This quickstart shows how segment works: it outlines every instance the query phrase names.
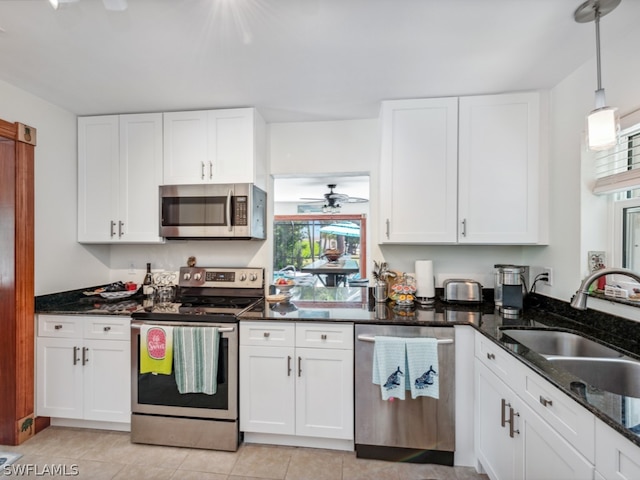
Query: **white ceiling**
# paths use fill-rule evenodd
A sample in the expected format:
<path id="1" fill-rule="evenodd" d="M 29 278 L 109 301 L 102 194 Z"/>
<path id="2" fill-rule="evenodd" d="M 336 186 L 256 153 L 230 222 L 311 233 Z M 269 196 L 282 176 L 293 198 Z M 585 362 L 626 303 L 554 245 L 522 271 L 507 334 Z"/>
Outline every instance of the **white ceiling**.
<path id="1" fill-rule="evenodd" d="M 304 199 L 317 199 L 320 201 L 324 200 L 324 194 L 329 192 L 327 185 L 332 184 L 337 185 L 333 192 L 345 194 L 351 197 L 355 197 L 369 199 L 369 176 L 365 175 L 318 175 L 314 176 L 299 178 L 293 177 L 279 177 L 274 179 L 274 202 L 292 202 L 302 204 L 312 202 Z"/>
<path id="2" fill-rule="evenodd" d="M 577 24 L 572 16 L 581 0 L 128 0 L 129 8 L 123 12 L 106 12 L 101 0 L 82 0 L 54 11 L 47 0 L 0 0 L 0 79 L 80 115 L 257 106 L 269 122 L 376 118 L 380 100 L 387 99 L 494 93 L 551 87 L 595 55 L 594 23 Z M 623 0 L 620 6 L 601 21 L 603 50 L 626 41 L 639 41 L 640 0 Z M 606 87 L 606 54 L 603 54 L 603 81 Z"/>

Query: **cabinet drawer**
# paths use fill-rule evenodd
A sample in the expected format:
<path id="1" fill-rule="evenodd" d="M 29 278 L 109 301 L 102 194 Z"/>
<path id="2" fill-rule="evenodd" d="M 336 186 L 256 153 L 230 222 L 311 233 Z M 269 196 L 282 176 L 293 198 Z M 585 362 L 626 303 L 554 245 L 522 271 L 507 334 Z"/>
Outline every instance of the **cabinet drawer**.
<path id="1" fill-rule="evenodd" d="M 82 338 L 83 334 L 82 327 L 82 318 L 74 316 L 50 315 L 38 315 L 38 336 L 47 337 L 70 338 Z"/>
<path id="2" fill-rule="evenodd" d="M 294 346 L 295 336 L 295 325 L 291 323 L 250 322 L 240 322 L 240 345 L 287 346 Z"/>
<path id="3" fill-rule="evenodd" d="M 335 324 L 298 323 L 296 326 L 296 346 L 301 347 L 339 349 L 344 349 L 353 350 L 353 325 Z"/>
<path id="4" fill-rule="evenodd" d="M 494 373 L 502 380 L 511 386 L 512 388 L 516 389 L 516 386 L 512 384 L 513 379 L 509 379 L 513 369 L 514 363 L 518 361 L 513 358 L 505 351 L 497 345 L 491 340 L 485 337 L 481 333 L 476 333 L 475 342 L 475 356 Z"/>
<path id="5" fill-rule="evenodd" d="M 522 365 L 513 373 L 518 377 L 524 379 L 523 390 L 516 392 L 531 408 L 588 460 L 593 464 L 595 460 L 595 417 L 590 412 L 583 408 L 561 391 L 539 375 Z"/>
<path id="6" fill-rule="evenodd" d="M 93 339 L 130 340 L 130 318 L 96 317 L 84 317 L 83 320 L 84 334 L 84 338 Z"/>

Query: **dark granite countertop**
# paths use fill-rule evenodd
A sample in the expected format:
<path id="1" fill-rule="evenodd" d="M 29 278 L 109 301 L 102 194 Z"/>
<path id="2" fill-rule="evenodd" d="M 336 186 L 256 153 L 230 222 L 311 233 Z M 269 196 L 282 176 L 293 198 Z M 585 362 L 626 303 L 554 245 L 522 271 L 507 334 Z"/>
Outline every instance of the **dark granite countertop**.
<path id="1" fill-rule="evenodd" d="M 485 302 L 481 304 L 448 304 L 438 300 L 431 307 L 397 308 L 388 303 L 374 303 L 367 288 L 321 288 L 303 287 L 307 290 L 299 293 L 288 303 L 265 303 L 263 312 L 250 311 L 240 315 L 240 320 L 268 321 L 315 321 L 405 325 L 443 326 L 470 325 L 499 345 L 520 361 L 541 375 L 596 416 L 640 446 L 640 422 L 630 414 L 640 410 L 640 398 L 626 397 L 603 391 L 589 385 L 582 389 L 572 388 L 572 382 L 581 380 L 554 366 L 548 360 L 514 341 L 503 337 L 503 328 L 542 328 L 575 332 L 611 346 L 630 357 L 640 360 L 640 323 L 591 310 L 583 311 L 574 310 L 565 302 L 534 294 L 527 297 L 523 315 L 519 318 L 505 318 L 493 307 L 492 291 L 485 291 Z M 86 289 L 36 297 L 36 313 L 70 315 L 128 315 L 142 311 L 142 297 L 138 294 L 123 300 L 107 300 L 97 296 L 87 297 L 81 293 L 95 288 Z"/>
<path id="2" fill-rule="evenodd" d="M 42 314 L 73 315 L 118 315 L 129 316 L 134 312 L 142 310 L 142 304 L 143 296 L 139 291 L 129 297 L 122 299 L 106 299 L 98 295 L 87 296 L 83 292 L 93 291 L 105 285 L 99 285 L 94 287 L 39 296 L 35 297 L 35 314 Z"/>

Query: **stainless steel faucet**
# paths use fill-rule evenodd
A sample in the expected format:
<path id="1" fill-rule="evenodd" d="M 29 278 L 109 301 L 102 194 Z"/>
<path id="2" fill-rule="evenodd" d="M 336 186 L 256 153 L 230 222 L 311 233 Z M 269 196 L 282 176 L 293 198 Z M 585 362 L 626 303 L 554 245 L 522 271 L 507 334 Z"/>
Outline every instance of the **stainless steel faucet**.
<path id="1" fill-rule="evenodd" d="M 628 276 L 639 282 L 640 282 L 640 275 L 628 269 L 622 268 L 605 268 L 603 269 L 597 270 L 592 273 L 583 280 L 578 290 L 572 299 L 570 305 L 574 308 L 580 310 L 586 310 L 588 291 L 591 284 L 600 277 L 611 274 L 619 274 Z"/>

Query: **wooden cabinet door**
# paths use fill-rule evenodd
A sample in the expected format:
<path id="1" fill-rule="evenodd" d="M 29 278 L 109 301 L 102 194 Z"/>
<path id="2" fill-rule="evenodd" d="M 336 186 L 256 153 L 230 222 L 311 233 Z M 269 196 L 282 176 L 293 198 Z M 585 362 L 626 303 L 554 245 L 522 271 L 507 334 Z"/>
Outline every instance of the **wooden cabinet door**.
<path id="1" fill-rule="evenodd" d="M 540 139 L 540 101 L 538 92 L 466 97 L 460 97 L 459 130 L 459 175 L 458 188 L 459 202 L 458 213 L 459 229 L 458 242 L 463 243 L 490 244 L 534 244 L 539 241 Z"/>
<path id="2" fill-rule="evenodd" d="M 78 122 L 78 241 L 89 243 L 107 243 L 118 240 L 119 184 L 119 121 L 117 115 L 92 117 L 79 117 Z"/>
<path id="3" fill-rule="evenodd" d="M 354 438 L 353 423 L 354 419 L 353 392 L 353 350 L 310 348 L 296 348 L 296 434 L 305 436 L 320 437 L 350 440 Z"/>
<path id="4" fill-rule="evenodd" d="M 84 385 L 83 394 L 84 400 L 83 419 L 90 420 L 130 423 L 131 407 L 131 361 L 130 342 L 122 340 L 85 340 L 82 355 L 84 378 Z"/>
<path id="5" fill-rule="evenodd" d="M 83 418 L 83 370 L 81 357 L 82 339 L 70 338 L 38 337 L 36 341 L 36 414 L 42 416 L 79 419 Z"/>
<path id="6" fill-rule="evenodd" d="M 120 206 L 118 232 L 118 239 L 125 242 L 161 243 L 163 239 L 159 236 L 159 187 L 163 182 L 162 139 L 162 114 L 141 114 L 137 115 L 121 115 L 120 120 L 120 133 L 119 194 Z"/>
<path id="7" fill-rule="evenodd" d="M 294 347 L 284 347 L 240 346 L 240 430 L 246 432 L 282 434 L 295 434 L 295 380 Z"/>
<path id="8" fill-rule="evenodd" d="M 457 122 L 458 98 L 439 98 L 382 102 L 382 140 L 380 186 L 380 243 L 455 243 L 457 239 Z"/>

